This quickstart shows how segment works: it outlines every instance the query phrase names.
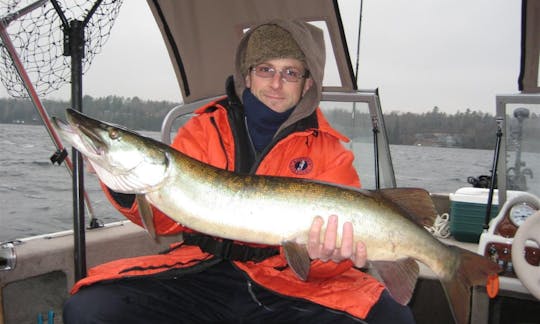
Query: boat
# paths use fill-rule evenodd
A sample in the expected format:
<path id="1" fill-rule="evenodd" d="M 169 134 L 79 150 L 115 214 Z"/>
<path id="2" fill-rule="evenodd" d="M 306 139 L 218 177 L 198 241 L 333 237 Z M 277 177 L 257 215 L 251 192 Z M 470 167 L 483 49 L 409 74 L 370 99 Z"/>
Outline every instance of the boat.
<path id="1" fill-rule="evenodd" d="M 531 181 L 533 174 L 540 166 L 532 157 L 540 154 L 537 140 L 539 132 L 538 117 L 540 113 L 539 60 L 540 23 L 534 16 L 540 9 L 540 2 L 523 1 L 523 48 L 519 93 L 498 95 L 495 99 L 497 124 L 493 131 L 497 145 L 494 150 L 492 174 L 482 187 L 467 187 L 452 193 L 430 193 L 442 219 L 435 220 L 432 229 L 436 232 L 446 226 L 453 236 L 440 240 L 492 258 L 505 269 L 499 278 L 498 294 L 494 297 L 483 287 L 474 287 L 471 301 L 472 309 L 470 323 L 539 323 L 540 305 L 539 295 L 540 257 L 539 234 L 540 186 Z M 307 20 L 323 29 L 329 42 L 329 64 L 334 79 L 324 87 L 322 109 L 328 112 L 337 111 L 344 112 L 348 118 L 331 120 L 332 124 L 353 140 L 349 147 L 357 155 L 355 164 L 365 189 L 397 187 L 397 183 L 378 89 L 357 89 L 357 78 L 350 57 L 337 0 L 278 0 L 270 1 L 230 0 L 217 2 L 209 0 L 148 0 L 148 5 L 163 36 L 184 101 L 181 105 L 171 108 L 162 124 L 161 141 L 170 144 L 172 134 L 200 106 L 223 95 L 224 81 L 231 73 L 235 45 L 244 31 L 255 23 L 277 17 Z M 169 244 L 181 240 L 181 236 L 163 237 L 156 243 L 143 229 L 127 221 L 123 221 L 90 228 L 77 223 L 84 195 L 74 194 L 80 200 L 74 203 L 74 230 L 65 231 L 23 238 L 0 244 L 0 324 L 44 322 L 61 323 L 62 306 L 74 282 L 85 275 L 87 269 L 95 265 L 120 258 L 155 253 L 166 249 Z M 426 267 L 421 267 L 421 274 L 410 306 L 418 323 L 454 323 L 441 284 Z M 81 167 L 74 156 L 74 179 L 80 176 L 76 167 Z"/>

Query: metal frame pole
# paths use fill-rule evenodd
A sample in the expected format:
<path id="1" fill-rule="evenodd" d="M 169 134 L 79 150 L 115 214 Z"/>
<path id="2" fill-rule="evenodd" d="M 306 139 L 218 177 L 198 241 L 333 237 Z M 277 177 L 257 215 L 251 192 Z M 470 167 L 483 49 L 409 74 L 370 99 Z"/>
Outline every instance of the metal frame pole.
<path id="1" fill-rule="evenodd" d="M 76 280 L 86 277 L 86 260 L 85 237 L 85 228 L 84 199 L 81 198 L 84 193 L 84 165 L 81 153 L 74 148 L 72 148 L 74 163 L 74 169 L 78 171 L 73 176 L 73 193 L 74 224 L 75 244 L 75 273 Z M 72 108 L 81 112 L 83 111 L 82 100 L 82 60 L 84 52 L 84 26 L 81 21 L 75 20 L 71 22 L 69 32 L 71 55 L 71 81 L 72 85 L 71 90 Z"/>
<path id="2" fill-rule="evenodd" d="M 56 0 L 51 0 L 51 3 L 61 19 L 64 29 L 66 44 L 64 44 L 64 56 L 71 56 L 71 92 L 72 108 L 81 112 L 83 111 L 82 98 L 82 88 L 83 60 L 85 49 L 84 28 L 103 0 L 97 0 L 83 21 L 75 20 L 68 22 L 61 8 Z M 73 185 L 73 203 L 74 249 L 75 280 L 83 279 L 87 274 L 86 267 L 86 249 L 84 217 L 84 166 L 82 155 L 74 147 L 72 150 L 74 162 Z"/>

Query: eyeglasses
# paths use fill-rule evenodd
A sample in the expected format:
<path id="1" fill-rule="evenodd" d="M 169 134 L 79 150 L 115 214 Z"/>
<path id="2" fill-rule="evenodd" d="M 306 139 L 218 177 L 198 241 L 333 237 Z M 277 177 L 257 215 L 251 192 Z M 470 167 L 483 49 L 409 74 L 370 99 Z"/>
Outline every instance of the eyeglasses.
<path id="1" fill-rule="evenodd" d="M 293 67 L 286 68 L 282 70 L 276 70 L 273 66 L 265 64 L 261 64 L 254 67 L 251 67 L 250 70 L 255 72 L 255 75 L 262 78 L 273 78 L 276 72 L 280 73 L 281 79 L 287 82 L 298 82 L 300 79 L 309 77 L 309 71 L 303 72 Z"/>

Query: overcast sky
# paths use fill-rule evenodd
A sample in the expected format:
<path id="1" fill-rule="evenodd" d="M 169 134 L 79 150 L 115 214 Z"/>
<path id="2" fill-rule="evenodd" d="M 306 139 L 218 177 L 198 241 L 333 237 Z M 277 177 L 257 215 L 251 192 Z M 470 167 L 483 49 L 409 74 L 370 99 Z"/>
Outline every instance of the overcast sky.
<path id="1" fill-rule="evenodd" d="M 420 112 L 430 111 L 437 105 L 440 110 L 451 114 L 468 109 L 495 113 L 495 94 L 517 93 L 520 53 L 521 0 L 364 0 L 360 60 L 359 88 L 379 88 L 383 111 Z M 145 0 L 125 0 L 108 41 L 84 76 L 83 93 L 95 97 L 102 97 L 110 95 L 155 100 L 181 101 L 180 92 L 160 34 Z M 342 10 L 345 26 L 351 29 L 349 45 L 352 49 L 354 67 L 356 48 L 357 16 L 359 9 L 359 0 L 343 0 L 346 8 Z M 69 85 L 47 96 L 51 98 L 69 100 Z M 0 84 L 0 97 L 8 96 L 6 90 Z"/>

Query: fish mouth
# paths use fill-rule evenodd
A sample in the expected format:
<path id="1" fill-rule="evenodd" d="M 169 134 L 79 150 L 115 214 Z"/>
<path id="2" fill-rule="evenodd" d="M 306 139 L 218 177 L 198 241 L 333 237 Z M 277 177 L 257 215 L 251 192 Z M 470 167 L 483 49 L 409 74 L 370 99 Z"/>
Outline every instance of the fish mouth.
<path id="1" fill-rule="evenodd" d="M 75 132 L 71 125 L 67 122 L 63 120 L 56 117 L 52 117 L 52 119 L 54 126 L 56 126 L 57 129 L 63 132 L 74 134 Z"/>
<path id="2" fill-rule="evenodd" d="M 81 136 L 82 140 L 86 144 L 86 148 L 96 155 L 100 156 L 105 153 L 108 146 L 107 145 L 96 132 L 81 124 L 79 124 L 75 127 L 85 136 Z"/>
<path id="3" fill-rule="evenodd" d="M 66 139 L 71 139 L 70 141 L 73 146 L 83 153 L 97 156 L 101 156 L 106 152 L 107 144 L 99 135 L 95 125 L 86 125 L 84 115 L 72 109 L 67 109 L 67 122 L 57 117 L 52 117 L 53 125 L 62 133 L 64 133 Z"/>

